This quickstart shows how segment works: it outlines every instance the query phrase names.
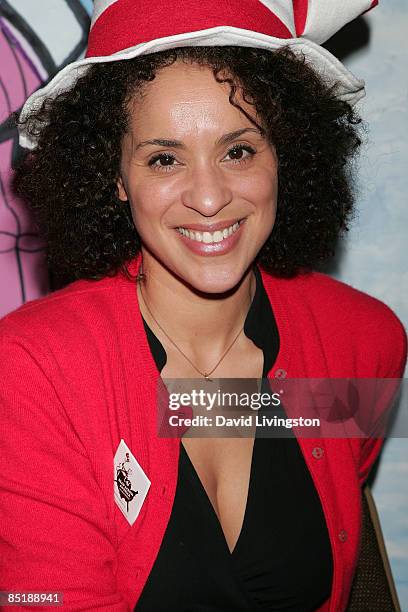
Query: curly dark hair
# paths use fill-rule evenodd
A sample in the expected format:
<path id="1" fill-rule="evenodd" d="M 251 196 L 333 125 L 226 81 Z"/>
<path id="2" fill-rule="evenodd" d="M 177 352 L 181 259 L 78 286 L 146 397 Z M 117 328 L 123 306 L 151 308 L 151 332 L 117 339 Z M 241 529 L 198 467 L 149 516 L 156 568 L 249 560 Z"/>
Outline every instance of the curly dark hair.
<path id="1" fill-rule="evenodd" d="M 231 46 L 177 48 L 132 59 L 94 65 L 78 81 L 72 89 L 44 102 L 42 107 L 25 122 L 28 132 L 39 135 L 39 146 L 30 153 L 17 171 L 16 190 L 31 204 L 39 231 L 47 243 L 47 258 L 50 271 L 63 284 L 79 278 L 96 279 L 115 274 L 120 269 L 126 273 L 126 263 L 135 257 L 141 246 L 132 218 L 130 204 L 119 201 L 117 187 L 120 168 L 122 140 L 128 126 L 128 107 L 132 96 L 155 78 L 156 71 L 178 60 L 192 62 L 212 68 L 216 81 L 229 83 L 230 89 L 229 102 L 244 112 L 234 100 L 237 87 L 242 88 L 244 99 L 252 104 L 261 119 L 264 132 L 277 151 L 279 188 L 276 220 L 271 234 L 258 255 L 257 262 L 274 275 L 288 277 L 316 267 L 333 255 L 336 242 L 342 231 L 348 231 L 354 200 L 352 164 L 361 141 L 359 133 L 360 118 L 347 102 L 337 99 L 334 87 L 329 87 L 304 60 L 285 47 L 275 51 Z"/>

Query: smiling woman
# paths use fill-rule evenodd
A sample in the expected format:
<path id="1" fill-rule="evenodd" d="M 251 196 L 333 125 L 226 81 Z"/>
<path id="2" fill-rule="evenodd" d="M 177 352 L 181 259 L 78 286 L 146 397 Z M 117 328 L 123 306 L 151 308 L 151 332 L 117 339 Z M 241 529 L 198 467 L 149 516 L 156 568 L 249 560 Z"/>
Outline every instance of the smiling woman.
<path id="1" fill-rule="evenodd" d="M 316 3 L 294 2 L 290 12 L 284 2 L 230 1 L 215 9 L 209 0 L 198 3 L 187 25 L 184 10 L 164 24 L 162 5 L 151 0 L 143 10 L 128 0 L 97 1 L 87 58 L 69 68 L 26 103 L 20 122 L 22 143 L 33 148 L 17 173 L 16 188 L 31 204 L 48 247 L 48 265 L 61 287 L 49 296 L 25 305 L 0 321 L 3 418 L 9 433 L 2 452 L 8 467 L 0 476 L 4 491 L 2 574 L 7 591 L 61 591 L 67 610 L 91 609 L 118 612 L 269 610 L 343 612 L 346 608 L 359 552 L 361 529 L 361 489 L 381 448 L 382 438 L 305 438 L 284 427 L 281 436 L 258 434 L 271 422 L 261 409 L 257 427 L 244 437 L 162 435 L 160 400 L 173 379 L 231 380 L 236 391 L 244 379 L 263 379 L 262 390 L 269 394 L 276 378 L 400 378 L 406 358 L 406 337 L 400 321 L 386 305 L 315 270 L 332 254 L 339 234 L 347 229 L 353 210 L 352 162 L 360 144 L 358 116 L 350 104 L 360 97 L 363 85 L 313 40 L 327 36 L 356 14 L 356 2 L 327 0 L 320 25 Z M 373 2 L 359 0 L 357 13 L 370 8 Z M 152 23 L 161 39 L 152 38 Z"/>
<path id="2" fill-rule="evenodd" d="M 201 292 L 222 293 L 236 286 L 243 277 L 271 232 L 275 218 L 277 195 L 277 162 L 275 150 L 261 130 L 253 127 L 256 117 L 252 107 L 237 95 L 236 101 L 246 114 L 229 102 L 230 84 L 217 82 L 210 68 L 178 62 L 159 72 L 139 102 L 132 100 L 129 130 L 124 136 L 118 192 L 120 199 L 130 203 L 135 227 L 142 239 L 144 270 L 156 278 L 163 263 L 177 276 Z M 203 257 L 208 258 L 203 267 Z"/>

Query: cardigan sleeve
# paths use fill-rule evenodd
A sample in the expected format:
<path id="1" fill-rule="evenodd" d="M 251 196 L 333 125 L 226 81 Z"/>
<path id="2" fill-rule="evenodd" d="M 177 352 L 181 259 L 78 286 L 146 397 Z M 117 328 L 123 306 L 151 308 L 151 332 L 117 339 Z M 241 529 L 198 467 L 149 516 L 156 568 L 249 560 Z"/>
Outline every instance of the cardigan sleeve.
<path id="1" fill-rule="evenodd" d="M 60 399 L 52 373 L 52 368 L 42 353 L 40 342 L 28 335 L 11 333 L 10 327 L 1 322 L 0 327 L 0 424 L 2 434 L 0 476 L 0 590 L 12 592 L 62 592 L 64 610 L 97 610 L 109 612 L 126 612 L 129 607 L 117 589 L 115 577 L 116 565 L 116 535 L 107 517 L 106 503 L 93 475 L 88 457 Z M 16 610 L 39 609 L 38 607 L 14 606 Z"/>
<path id="2" fill-rule="evenodd" d="M 388 407 L 390 398 L 394 396 L 400 384 L 399 379 L 403 377 L 407 359 L 407 334 L 401 322 L 396 316 L 390 308 L 386 307 L 388 315 L 387 320 L 380 325 L 381 333 L 381 342 L 378 335 L 378 342 L 380 354 L 380 370 L 378 374 L 378 378 L 389 379 L 395 379 L 395 386 L 391 380 L 388 385 L 384 385 L 384 397 L 378 404 Z M 382 434 L 383 432 L 382 419 L 383 414 L 380 409 L 379 414 L 378 437 L 375 437 L 375 426 L 373 435 L 371 437 L 362 439 L 359 470 L 359 477 L 360 485 L 364 484 L 380 452 L 384 439 Z"/>

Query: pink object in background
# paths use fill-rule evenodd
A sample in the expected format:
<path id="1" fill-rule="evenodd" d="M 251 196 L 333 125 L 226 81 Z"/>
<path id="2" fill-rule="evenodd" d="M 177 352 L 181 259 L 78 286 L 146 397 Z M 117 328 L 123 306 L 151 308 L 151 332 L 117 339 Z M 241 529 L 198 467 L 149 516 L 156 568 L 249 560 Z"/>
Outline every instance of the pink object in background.
<path id="1" fill-rule="evenodd" d="M 45 246 L 39 239 L 33 218 L 27 205 L 12 192 L 13 161 L 24 153 L 17 147 L 18 137 L 12 114 L 20 111 L 26 99 L 66 64 L 78 59 L 84 53 L 90 21 L 89 15 L 81 0 L 43 0 L 39 3 L 22 2 L 18 0 L 8 0 L 0 4 L 0 284 L 0 318 L 23 303 L 44 295 L 50 291 L 45 255 Z"/>
<path id="2" fill-rule="evenodd" d="M 13 194 L 11 188 L 12 171 L 11 167 L 12 155 L 16 134 L 9 120 L 11 113 L 20 109 L 27 96 L 40 86 L 41 80 L 33 65 L 22 51 L 5 24 L 2 22 L 0 33 L 0 123 L 1 129 L 0 158 L 0 274 L 2 289 L 0 296 L 0 317 L 29 300 L 45 294 L 48 290 L 48 277 L 45 263 L 44 248 L 37 235 L 32 218 L 26 204 Z"/>

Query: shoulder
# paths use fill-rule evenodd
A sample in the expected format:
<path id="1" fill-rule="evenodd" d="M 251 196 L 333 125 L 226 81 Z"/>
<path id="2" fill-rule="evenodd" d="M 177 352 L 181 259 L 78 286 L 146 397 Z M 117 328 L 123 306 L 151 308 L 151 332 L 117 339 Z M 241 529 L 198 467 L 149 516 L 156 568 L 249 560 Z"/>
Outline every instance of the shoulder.
<path id="1" fill-rule="evenodd" d="M 319 272 L 304 273 L 289 279 L 276 279 L 266 274 L 266 283 L 271 290 L 278 289 L 283 298 L 288 309 L 298 322 L 304 325 L 314 325 L 325 342 L 341 352 L 357 350 L 362 358 L 374 357 L 383 365 L 377 369 L 384 376 L 402 376 L 407 356 L 407 336 L 404 326 L 394 311 L 384 302 L 346 283 Z"/>
<path id="2" fill-rule="evenodd" d="M 0 319 L 0 340 L 1 344 L 13 342 L 32 346 L 37 345 L 44 350 L 66 346 L 74 347 L 83 340 L 98 334 L 104 326 L 102 321 L 109 318 L 109 313 L 115 311 L 115 299 L 114 278 L 107 278 L 100 280 L 78 280 L 68 285 L 64 288 L 53 292 L 43 297 L 27 302 Z"/>
<path id="3" fill-rule="evenodd" d="M 77 281 L 60 290 L 38 299 L 26 303 L 0 320 L 0 370 L 2 374 L 0 382 L 0 400 L 14 411 L 15 405 L 24 406 L 24 414 L 29 415 L 33 412 L 46 411 L 50 419 L 61 419 L 78 423 L 92 408 L 104 389 L 104 376 L 112 364 L 119 364 L 121 356 L 120 338 L 126 336 L 118 326 L 119 301 L 113 278 L 99 281 Z"/>
<path id="4" fill-rule="evenodd" d="M 395 313 L 386 303 L 375 297 L 344 282 L 322 273 L 313 272 L 299 276 L 298 281 L 309 304 L 313 306 L 314 310 L 320 313 L 325 313 L 325 318 L 333 323 L 339 320 L 350 323 L 355 329 L 361 326 L 366 330 L 370 326 L 378 330 L 378 326 L 387 331 L 398 334 L 405 333 L 402 323 Z"/>
<path id="5" fill-rule="evenodd" d="M 382 301 L 344 282 L 319 272 L 312 272 L 301 274 L 289 279 L 278 279 L 264 272 L 264 278 L 272 291 L 276 286 L 283 295 L 285 300 L 290 306 L 299 310 L 308 310 L 311 315 L 318 315 L 321 319 L 329 322 L 348 321 L 356 330 L 361 324 L 364 328 L 368 325 L 373 326 L 384 325 L 399 334 L 404 331 L 400 320 L 391 308 Z"/>
<path id="6" fill-rule="evenodd" d="M 407 357 L 407 336 L 406 331 L 401 321 L 393 310 L 383 301 L 343 282 L 321 273 L 312 273 L 303 277 L 303 284 L 311 302 L 322 318 L 326 320 L 329 327 L 344 335 L 345 340 L 351 343 L 353 337 L 357 339 L 361 351 L 367 351 L 367 356 L 377 354 L 383 361 L 383 376 L 402 377 Z"/>

